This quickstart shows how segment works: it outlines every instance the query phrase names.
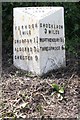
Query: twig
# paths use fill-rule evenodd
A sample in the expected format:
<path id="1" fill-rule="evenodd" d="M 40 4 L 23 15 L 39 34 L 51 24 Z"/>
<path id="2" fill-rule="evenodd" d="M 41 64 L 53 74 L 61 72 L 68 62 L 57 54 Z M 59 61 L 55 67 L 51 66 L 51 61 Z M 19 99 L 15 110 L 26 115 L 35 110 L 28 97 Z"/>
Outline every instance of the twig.
<path id="1" fill-rule="evenodd" d="M 75 74 L 72 74 L 72 75 L 69 80 L 69 81 L 73 78 Z"/>

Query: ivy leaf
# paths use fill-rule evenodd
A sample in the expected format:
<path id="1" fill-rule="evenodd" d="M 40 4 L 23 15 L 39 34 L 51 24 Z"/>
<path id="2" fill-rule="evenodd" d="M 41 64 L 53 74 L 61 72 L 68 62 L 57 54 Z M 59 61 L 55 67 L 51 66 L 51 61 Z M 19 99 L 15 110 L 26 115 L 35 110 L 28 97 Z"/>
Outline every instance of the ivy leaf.
<path id="1" fill-rule="evenodd" d="M 55 84 L 52 84 L 53 89 L 55 89 L 58 93 L 59 89 L 59 85 Z"/>
<path id="2" fill-rule="evenodd" d="M 58 100 L 61 101 L 63 100 L 63 96 L 59 93 L 58 94 Z"/>
<path id="3" fill-rule="evenodd" d="M 62 86 L 59 90 L 59 93 L 64 93 L 64 88 Z"/>

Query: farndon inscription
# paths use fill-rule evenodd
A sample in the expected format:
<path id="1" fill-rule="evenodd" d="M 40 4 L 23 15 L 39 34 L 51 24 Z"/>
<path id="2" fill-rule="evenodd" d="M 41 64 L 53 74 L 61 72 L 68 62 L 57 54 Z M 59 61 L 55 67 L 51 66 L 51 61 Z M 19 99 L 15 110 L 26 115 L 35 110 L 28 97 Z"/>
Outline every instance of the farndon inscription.
<path id="1" fill-rule="evenodd" d="M 51 11 L 51 14 L 46 17 L 42 17 L 43 12 L 41 15 L 41 19 L 40 17 L 37 21 L 37 14 L 34 18 L 33 11 L 31 15 L 27 14 L 30 10 L 34 10 L 35 15 L 35 10 L 41 9 L 45 11 L 46 11 L 45 7 L 39 7 L 38 9 L 34 7 L 30 8 L 29 6 L 29 10 L 27 7 L 27 11 L 25 8 L 14 8 L 14 14 L 13 12 L 14 20 L 14 25 L 13 29 L 14 33 L 13 49 L 14 55 L 13 54 L 14 61 L 14 65 L 17 67 L 33 73 L 34 74 L 41 75 L 49 71 L 50 70 L 58 68 L 62 66 L 65 66 L 65 46 L 64 29 L 64 23 L 63 8 L 61 7 L 58 8 L 58 11 L 56 11 L 57 9 L 57 7 L 47 7 L 47 10 Z M 60 14 L 59 17 L 61 18 L 58 18 L 58 13 L 60 10 Z M 26 15 L 25 16 L 23 10 L 26 11 Z M 20 19 L 24 16 L 24 20 Z M 48 18 L 51 17 L 50 19 Z M 45 14 L 46 16 L 46 13 Z"/>

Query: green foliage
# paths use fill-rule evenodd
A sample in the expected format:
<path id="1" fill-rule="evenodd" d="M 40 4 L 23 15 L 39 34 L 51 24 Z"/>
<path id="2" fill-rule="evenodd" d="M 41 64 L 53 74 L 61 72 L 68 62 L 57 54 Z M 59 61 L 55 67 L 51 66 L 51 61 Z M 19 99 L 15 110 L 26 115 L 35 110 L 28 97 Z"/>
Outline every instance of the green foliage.
<path id="1" fill-rule="evenodd" d="M 54 83 L 53 85 L 52 83 L 52 87 L 54 90 L 55 91 L 61 94 L 65 93 L 64 92 L 64 87 L 57 85 L 59 84 Z"/>
<path id="2" fill-rule="evenodd" d="M 57 91 L 58 93 L 59 89 L 59 86 L 56 84 L 52 84 L 53 89 Z"/>
<path id="3" fill-rule="evenodd" d="M 53 86 L 52 87 L 54 92 L 53 91 L 51 95 L 52 95 L 53 97 L 54 93 L 56 93 L 59 100 L 60 101 L 62 101 L 63 100 L 64 88 L 63 86 L 59 86 L 59 85 L 55 83 L 51 85 Z"/>
<path id="4" fill-rule="evenodd" d="M 65 88 L 61 87 L 60 86 L 59 93 L 63 93 L 62 94 L 64 93 L 64 89 Z"/>

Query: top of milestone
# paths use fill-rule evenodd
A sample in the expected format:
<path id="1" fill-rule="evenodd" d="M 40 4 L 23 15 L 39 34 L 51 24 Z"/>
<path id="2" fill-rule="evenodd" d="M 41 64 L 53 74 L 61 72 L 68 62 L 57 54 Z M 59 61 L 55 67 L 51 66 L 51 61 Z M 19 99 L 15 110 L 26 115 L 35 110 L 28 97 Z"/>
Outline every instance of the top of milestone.
<path id="1" fill-rule="evenodd" d="M 17 11 L 25 14 L 26 14 L 26 13 L 35 17 L 37 17 L 37 19 L 41 19 L 51 14 L 52 14 L 57 11 L 63 9 L 63 7 L 17 7 L 14 9 L 19 10 Z"/>

